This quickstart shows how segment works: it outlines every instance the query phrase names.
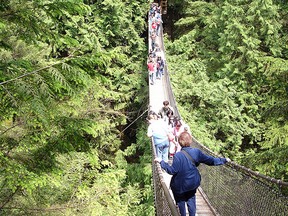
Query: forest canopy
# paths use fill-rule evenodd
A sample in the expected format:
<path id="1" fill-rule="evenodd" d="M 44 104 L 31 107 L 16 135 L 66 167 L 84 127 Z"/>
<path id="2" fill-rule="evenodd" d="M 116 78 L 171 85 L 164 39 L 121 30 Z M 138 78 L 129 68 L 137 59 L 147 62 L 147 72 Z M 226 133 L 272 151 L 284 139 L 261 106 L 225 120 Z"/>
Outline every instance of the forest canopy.
<path id="1" fill-rule="evenodd" d="M 147 52 L 146 35 L 149 0 L 64 0 L 2 0 L 0 6 L 0 176 L 0 215 L 93 215 L 154 215 L 150 143 L 146 135 L 146 122 L 130 124 L 148 110 L 148 95 L 146 65 Z M 182 117 L 189 124 L 194 137 L 215 152 L 220 153 L 247 167 L 272 177 L 288 181 L 288 78 L 287 15 L 288 3 L 280 0 L 226 0 L 203 1 L 183 0 L 169 0 L 168 14 L 163 17 L 164 23 L 166 56 L 176 101 Z"/>
<path id="2" fill-rule="evenodd" d="M 288 181 L 288 81 L 287 10 L 288 4 L 284 1 L 239 0 L 217 1 L 206 1 L 174 0 L 169 2 L 174 10 L 169 13 L 173 20 L 172 35 L 167 36 L 165 41 L 169 66 L 173 84 L 173 88 L 177 103 L 185 121 L 190 123 L 191 129 L 198 140 L 213 150 L 229 157 L 240 164 L 269 176 Z"/>
<path id="3" fill-rule="evenodd" d="M 145 40 L 142 35 L 146 30 L 146 15 L 150 5 L 144 0 L 135 1 L 111 0 L 98 1 L 88 0 L 69 0 L 65 1 L 53 0 L 2 0 L 0 6 L 0 94 L 1 99 L 0 110 L 0 215 L 69 215 L 127 215 L 131 212 L 135 213 L 140 212 L 148 215 L 154 212 L 150 168 L 151 156 L 144 152 L 149 152 L 149 143 L 139 135 L 127 145 L 125 138 L 129 132 L 123 130 L 130 122 L 147 109 L 147 95 L 146 73 L 142 73 L 147 50 Z M 137 134 L 145 130 L 139 126 Z"/>

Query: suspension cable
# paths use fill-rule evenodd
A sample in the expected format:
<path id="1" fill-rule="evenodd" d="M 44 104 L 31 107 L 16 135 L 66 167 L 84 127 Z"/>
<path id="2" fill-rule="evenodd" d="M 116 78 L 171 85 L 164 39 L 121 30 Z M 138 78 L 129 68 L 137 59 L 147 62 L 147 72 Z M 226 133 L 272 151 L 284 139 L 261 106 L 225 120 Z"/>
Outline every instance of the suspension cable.
<path id="1" fill-rule="evenodd" d="M 119 136 L 126 130 L 135 122 L 147 112 L 149 111 L 149 108 L 147 109 L 133 121 L 120 132 L 118 136 Z"/>

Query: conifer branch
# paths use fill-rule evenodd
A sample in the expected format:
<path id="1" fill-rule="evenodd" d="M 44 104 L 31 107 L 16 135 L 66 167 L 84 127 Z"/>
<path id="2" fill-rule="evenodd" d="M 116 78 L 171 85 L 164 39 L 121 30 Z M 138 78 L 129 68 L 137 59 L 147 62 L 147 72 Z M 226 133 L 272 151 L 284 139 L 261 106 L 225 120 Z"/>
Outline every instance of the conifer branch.
<path id="1" fill-rule="evenodd" d="M 2 132 L 1 130 L 0 133 L 1 131 L 0 136 L 1 136 L 10 130 L 16 127 L 17 126 L 21 125 L 23 123 L 21 122 L 17 123 L 19 124 L 14 124 L 14 125 L 8 128 Z"/>
<path id="2" fill-rule="evenodd" d="M 49 68 L 59 64 L 63 63 L 67 61 L 67 59 L 64 60 L 59 62 L 57 62 L 52 64 L 39 69 L 33 71 L 28 73 L 26 73 L 18 77 L 5 81 L 0 83 L 0 85 L 3 85 L 8 83 L 22 78 L 33 74 L 37 73 L 41 71 Z M 66 57 L 71 59 L 71 56 Z"/>
<path id="3" fill-rule="evenodd" d="M 10 195 L 6 201 L 0 206 L 0 213 L 3 208 L 4 210 L 4 207 L 14 196 L 18 191 L 20 187 L 18 186 L 15 191 L 11 194 Z"/>
<path id="4" fill-rule="evenodd" d="M 17 106 L 18 103 L 17 102 L 13 96 L 8 90 L 9 89 L 6 89 L 3 85 L 2 88 L 7 91 L 7 93 Z"/>

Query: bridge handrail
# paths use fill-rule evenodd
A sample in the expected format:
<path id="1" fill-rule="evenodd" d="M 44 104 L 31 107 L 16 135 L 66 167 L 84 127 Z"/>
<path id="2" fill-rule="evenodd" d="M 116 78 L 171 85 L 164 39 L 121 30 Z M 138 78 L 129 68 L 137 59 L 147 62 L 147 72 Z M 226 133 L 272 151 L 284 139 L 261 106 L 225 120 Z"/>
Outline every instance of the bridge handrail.
<path id="1" fill-rule="evenodd" d="M 279 179 L 273 178 L 260 173 L 260 172 L 253 171 L 253 170 L 246 167 L 238 164 L 235 162 L 232 161 L 226 164 L 227 165 L 234 168 L 234 169 L 238 169 L 240 172 L 247 173 L 251 176 L 253 176 L 261 178 L 265 180 L 266 181 L 277 184 L 279 186 L 283 186 L 287 187 L 288 186 L 288 182 L 283 181 Z M 219 157 L 223 156 L 218 154 L 217 154 L 202 144 L 194 137 L 193 138 L 193 142 L 194 142 L 198 145 L 203 149 L 205 149 L 205 151 L 211 155 Z"/>
<path id="2" fill-rule="evenodd" d="M 233 162 L 230 162 L 225 165 L 213 169 L 209 169 L 209 166 L 200 166 L 199 168 L 200 172 L 203 177 L 201 186 L 205 194 L 208 198 L 214 208 L 222 215 L 230 215 L 236 212 L 242 215 L 270 215 L 268 214 L 285 215 L 288 211 L 288 197 L 281 192 L 281 187 L 286 189 L 288 183 L 281 180 L 269 177 Z M 159 178 L 160 184 L 161 189 L 157 188 L 155 192 L 156 194 L 162 189 L 162 194 L 167 200 L 165 205 L 156 203 L 156 209 L 158 213 L 158 208 L 165 211 L 157 214 L 158 215 L 175 215 L 170 212 L 176 210 L 175 205 L 167 187 L 164 183 L 161 167 L 153 162 L 152 164 L 154 172 L 158 172 L 155 177 L 153 173 L 154 186 L 155 188 L 155 180 L 154 178 Z M 160 36 L 164 54 L 165 64 L 165 83 L 169 101 L 175 112 L 175 114 L 181 118 L 176 102 L 170 81 L 170 77 L 165 55 L 165 48 L 163 40 L 163 30 L 161 25 L 161 32 Z M 201 149 L 207 154 L 215 156 L 220 156 L 202 144 L 193 136 L 193 146 Z M 227 201 L 225 204 L 218 201 L 219 197 Z M 224 190 L 220 187 L 225 187 L 227 191 L 220 191 L 222 194 L 218 194 L 219 190 Z M 149 33 L 148 32 L 149 50 L 151 42 Z M 246 195 L 240 193 L 246 193 L 250 189 L 254 190 Z M 230 179 L 226 179 L 225 174 L 230 175 Z M 152 149 L 156 151 L 152 142 Z M 279 189 L 275 192 L 275 185 Z M 266 205 L 268 201 L 272 206 Z M 214 186 L 218 192 L 215 192 Z M 164 202 L 163 198 L 159 199 Z M 215 176 L 219 177 L 215 180 Z M 220 178 L 221 182 L 217 182 Z M 267 194 L 269 190 L 269 196 Z M 238 207 L 238 210 L 234 209 Z"/>
<path id="3" fill-rule="evenodd" d="M 155 198 L 155 203 L 157 215 L 166 215 L 179 216 L 179 213 L 174 201 L 174 200 L 171 195 L 169 189 L 166 184 L 164 179 L 162 170 L 160 164 L 153 161 L 152 163 L 153 177 L 153 182 L 154 188 L 159 189 L 155 192 L 154 190 Z M 156 152 L 154 142 L 152 138 L 151 140 L 151 146 L 153 154 L 153 159 L 156 158 Z M 157 194 L 163 194 L 164 192 L 164 196 L 157 196 Z"/>
<path id="4" fill-rule="evenodd" d="M 238 169 L 248 173 L 264 179 L 273 183 L 277 183 L 279 185 L 284 186 L 288 186 L 288 182 L 282 181 L 283 180 L 273 178 L 252 170 L 236 163 L 235 162 L 231 162 L 230 165 L 231 165 Z M 178 112 L 177 104 L 175 98 L 170 81 L 170 76 L 167 63 L 166 62 L 166 56 L 165 58 L 165 68 L 167 76 L 165 76 L 166 78 L 166 83 L 170 83 L 169 84 L 167 87 L 169 90 L 169 98 L 170 102 L 173 107 L 177 117 L 178 116 L 179 116 L 181 120 L 181 115 L 179 111 Z M 207 150 L 211 155 L 217 156 L 221 156 L 222 155 L 216 154 L 208 148 L 202 144 L 194 137 L 193 136 L 194 141 L 203 148 Z M 163 39 L 163 30 L 161 25 L 161 32 L 160 36 L 162 37 L 162 41 L 161 39 L 164 55 L 164 57 L 166 52 L 165 48 L 165 45 Z"/>

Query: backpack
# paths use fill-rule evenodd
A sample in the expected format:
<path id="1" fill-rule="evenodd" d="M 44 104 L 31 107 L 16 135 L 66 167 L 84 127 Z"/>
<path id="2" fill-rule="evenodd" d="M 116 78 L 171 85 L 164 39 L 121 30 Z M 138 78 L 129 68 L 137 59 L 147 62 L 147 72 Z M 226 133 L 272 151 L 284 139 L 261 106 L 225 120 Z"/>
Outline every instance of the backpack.
<path id="1" fill-rule="evenodd" d="M 165 112 L 165 114 L 169 117 L 174 115 L 173 110 L 168 107 L 166 108 L 168 108 Z"/>
<path id="2" fill-rule="evenodd" d="M 163 59 L 161 59 L 160 66 L 162 68 L 164 68 L 164 63 Z"/>

